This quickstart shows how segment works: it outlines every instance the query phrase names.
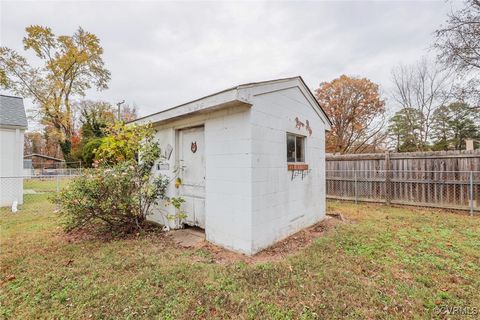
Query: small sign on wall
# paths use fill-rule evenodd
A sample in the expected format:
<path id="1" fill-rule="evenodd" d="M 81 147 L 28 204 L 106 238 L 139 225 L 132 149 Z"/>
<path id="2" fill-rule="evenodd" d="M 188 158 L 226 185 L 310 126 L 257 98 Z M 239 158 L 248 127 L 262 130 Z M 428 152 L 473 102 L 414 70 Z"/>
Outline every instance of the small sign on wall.
<path id="1" fill-rule="evenodd" d="M 304 177 L 308 176 L 311 171 L 312 170 L 308 169 L 308 164 L 288 164 L 288 171 L 292 172 L 291 173 L 291 180 L 293 181 L 295 177 L 300 176 L 302 181 L 304 180 Z"/>
<path id="2" fill-rule="evenodd" d="M 308 170 L 308 164 L 288 164 L 288 171 L 299 170 Z"/>

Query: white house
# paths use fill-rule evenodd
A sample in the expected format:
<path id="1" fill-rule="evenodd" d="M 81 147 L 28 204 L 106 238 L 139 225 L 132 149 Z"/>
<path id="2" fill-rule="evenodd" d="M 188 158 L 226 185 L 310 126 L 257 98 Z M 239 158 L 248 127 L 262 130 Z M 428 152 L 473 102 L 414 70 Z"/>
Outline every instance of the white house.
<path id="1" fill-rule="evenodd" d="M 14 201 L 17 201 L 19 205 L 23 203 L 23 167 L 24 133 L 28 125 L 22 98 L 3 95 L 0 95 L 0 206 L 11 206 Z"/>
<path id="2" fill-rule="evenodd" d="M 250 255 L 324 218 L 325 214 L 325 132 L 330 129 L 330 121 L 301 77 L 288 78 L 240 85 L 139 119 L 135 122 L 140 124 L 151 123 L 156 127 L 158 140 L 166 158 L 163 163 L 155 167 L 154 172 L 175 177 L 175 168 L 184 167 L 179 172 L 183 184 L 177 189 L 172 183 L 169 192 L 171 196 L 181 195 L 186 201 L 183 208 L 188 217 L 182 221 L 172 221 L 165 218 L 165 211 L 174 214 L 172 207 L 157 207 L 152 220 L 175 227 L 180 227 L 185 224 L 203 228 L 208 241 L 230 249 Z"/>

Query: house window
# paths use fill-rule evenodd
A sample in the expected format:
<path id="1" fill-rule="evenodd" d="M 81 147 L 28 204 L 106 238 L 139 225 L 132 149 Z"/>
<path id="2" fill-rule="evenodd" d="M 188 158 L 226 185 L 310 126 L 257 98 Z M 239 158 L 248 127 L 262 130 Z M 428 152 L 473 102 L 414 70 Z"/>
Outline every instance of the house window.
<path id="1" fill-rule="evenodd" d="M 305 162 L 305 137 L 289 133 L 287 133 L 287 162 L 301 162 L 301 163 Z"/>

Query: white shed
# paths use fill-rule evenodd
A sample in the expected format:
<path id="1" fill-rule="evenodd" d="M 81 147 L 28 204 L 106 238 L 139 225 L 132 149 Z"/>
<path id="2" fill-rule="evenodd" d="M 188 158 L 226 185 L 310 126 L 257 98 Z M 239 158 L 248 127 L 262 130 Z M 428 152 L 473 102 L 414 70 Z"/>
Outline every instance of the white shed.
<path id="1" fill-rule="evenodd" d="M 14 201 L 17 201 L 19 205 L 23 203 L 23 161 L 24 133 L 28 125 L 22 98 L 3 95 L 0 95 L 0 206 L 11 206 Z"/>
<path id="2" fill-rule="evenodd" d="M 179 172 L 183 183 L 178 189 L 172 185 L 169 190 L 170 196 L 182 196 L 186 201 L 183 208 L 188 217 L 182 221 L 172 221 L 165 218 L 165 210 L 173 214 L 171 207 L 158 207 L 150 219 L 177 229 L 185 224 L 203 228 L 208 241 L 232 250 L 251 255 L 294 233 L 323 219 L 325 215 L 325 132 L 330 129 L 330 121 L 301 77 L 288 78 L 240 85 L 139 119 L 135 123 L 152 123 L 156 129 L 159 143 L 166 156 L 165 162 L 155 167 L 154 172 L 174 176 L 174 170 L 181 164 L 185 169 Z"/>

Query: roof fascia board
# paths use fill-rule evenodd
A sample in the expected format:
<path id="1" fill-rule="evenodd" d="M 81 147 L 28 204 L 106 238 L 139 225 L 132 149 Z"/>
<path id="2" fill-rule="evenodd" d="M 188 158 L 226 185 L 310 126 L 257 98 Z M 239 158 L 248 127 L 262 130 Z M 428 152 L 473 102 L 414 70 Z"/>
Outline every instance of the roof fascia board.
<path id="1" fill-rule="evenodd" d="M 172 108 L 138 119 L 132 122 L 137 124 L 156 123 L 184 116 L 202 111 L 217 109 L 223 106 L 228 106 L 235 102 L 246 104 L 250 104 L 249 101 L 245 100 L 238 96 L 237 88 L 235 88 L 212 95 Z"/>
<path id="2" fill-rule="evenodd" d="M 302 90 L 305 95 L 312 105 L 313 106 L 317 106 L 317 107 L 321 112 L 323 116 L 326 121 L 327 129 L 329 132 L 331 129 L 332 123 L 330 119 L 315 97 L 304 81 L 301 77 L 299 77 L 299 81 L 301 85 Z"/>
<path id="3" fill-rule="evenodd" d="M 51 160 L 59 162 L 65 162 L 65 160 L 57 158 L 44 155 L 40 154 L 37 154 L 36 153 L 32 154 L 24 155 L 24 159 L 36 157 L 40 157 L 39 158 Z"/>

